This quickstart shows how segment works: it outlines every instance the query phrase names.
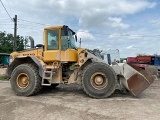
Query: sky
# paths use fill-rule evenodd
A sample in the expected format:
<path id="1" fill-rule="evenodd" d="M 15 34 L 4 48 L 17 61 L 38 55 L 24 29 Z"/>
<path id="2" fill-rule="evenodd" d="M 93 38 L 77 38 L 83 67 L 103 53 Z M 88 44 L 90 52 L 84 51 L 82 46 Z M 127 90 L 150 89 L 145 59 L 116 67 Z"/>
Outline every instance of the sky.
<path id="1" fill-rule="evenodd" d="M 121 58 L 128 57 L 136 56 L 138 54 L 145 54 L 149 55 L 158 54 L 160 55 L 160 0 L 98 0 L 100 1 L 94 0 L 1 0 L 10 15 L 7 14 L 1 3 L 0 4 L 0 31 L 5 31 L 8 33 L 13 33 L 14 24 L 11 20 L 16 14 L 18 18 L 18 27 L 17 34 L 23 36 L 31 36 L 35 39 L 35 44 L 43 44 L 43 30 L 45 27 L 52 26 L 66 25 L 70 27 L 74 31 L 77 33 L 78 39 L 77 46 L 79 46 L 79 41 L 81 37 L 82 42 L 81 47 L 91 49 L 98 49 L 108 52 L 106 51 L 118 50 Z"/>

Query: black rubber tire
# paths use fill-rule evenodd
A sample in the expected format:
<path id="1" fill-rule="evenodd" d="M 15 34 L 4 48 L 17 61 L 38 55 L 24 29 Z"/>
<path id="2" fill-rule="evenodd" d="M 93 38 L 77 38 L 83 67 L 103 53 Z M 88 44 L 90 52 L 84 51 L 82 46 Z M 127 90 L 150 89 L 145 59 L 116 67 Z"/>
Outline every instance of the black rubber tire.
<path id="1" fill-rule="evenodd" d="M 20 96 L 30 96 L 35 94 L 39 92 L 41 89 L 42 88 L 41 81 L 42 80 L 40 76 L 39 75 L 38 68 L 33 64 L 22 64 L 18 66 L 13 70 L 13 71 L 11 75 L 10 84 L 11 82 L 11 87 L 16 94 Z M 24 74 L 28 75 L 29 79 L 28 82 L 29 80 L 28 86 L 27 84 L 26 88 L 20 88 L 18 85 L 17 81 L 18 77 L 20 74 Z"/>
<path id="2" fill-rule="evenodd" d="M 113 69 L 108 65 L 104 63 L 102 63 L 94 62 L 96 63 L 92 63 L 85 68 L 82 75 L 82 86 L 87 95 L 89 95 L 91 97 L 99 99 L 108 97 L 115 91 L 116 83 L 116 75 L 114 73 Z M 108 79 L 103 79 L 107 81 L 106 85 L 104 87 L 100 89 L 96 89 L 91 82 L 92 75 L 96 74 L 94 73 L 101 73 Z"/>

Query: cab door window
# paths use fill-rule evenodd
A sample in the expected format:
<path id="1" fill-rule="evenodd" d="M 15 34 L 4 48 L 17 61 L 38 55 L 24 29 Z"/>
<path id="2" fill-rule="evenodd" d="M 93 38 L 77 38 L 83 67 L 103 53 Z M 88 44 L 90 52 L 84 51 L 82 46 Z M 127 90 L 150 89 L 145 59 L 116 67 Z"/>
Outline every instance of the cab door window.
<path id="1" fill-rule="evenodd" d="M 64 34 L 64 30 L 62 30 L 61 33 L 62 34 L 61 39 L 61 43 L 62 43 L 61 45 L 61 49 L 64 50 L 68 49 L 69 43 L 68 44 L 69 40 L 69 37 Z"/>
<path id="2" fill-rule="evenodd" d="M 58 30 L 50 30 L 47 32 L 48 42 L 47 49 L 50 50 L 57 50 L 58 48 Z"/>
<path id="3" fill-rule="evenodd" d="M 61 35 L 62 33 L 61 38 L 61 44 L 62 42 L 61 46 L 62 50 L 65 50 L 69 48 L 76 49 L 75 41 L 76 41 L 74 37 L 75 33 L 74 35 L 71 30 L 68 31 L 68 35 L 66 35 L 65 36 L 64 31 L 62 28 Z"/>

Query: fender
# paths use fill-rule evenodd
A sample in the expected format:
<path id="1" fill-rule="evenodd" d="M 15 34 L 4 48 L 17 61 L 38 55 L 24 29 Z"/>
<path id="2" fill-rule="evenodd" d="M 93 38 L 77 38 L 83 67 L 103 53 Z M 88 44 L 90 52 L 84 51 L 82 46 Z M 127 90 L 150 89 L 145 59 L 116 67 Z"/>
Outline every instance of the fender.
<path id="1" fill-rule="evenodd" d="M 106 64 L 110 69 L 115 76 L 117 76 L 116 72 L 114 70 L 108 63 L 96 56 L 86 50 L 83 50 L 79 52 L 79 64 L 78 62 L 79 67 L 80 68 L 76 69 L 75 70 L 69 79 L 70 84 L 71 83 L 75 83 L 73 82 L 76 81 L 80 83 L 81 79 L 81 77 L 77 77 L 82 74 L 83 70 L 87 66 L 91 63 L 96 62 L 100 62 Z M 117 80 L 117 77 L 116 78 Z"/>
<path id="2" fill-rule="evenodd" d="M 114 74 L 116 77 L 116 73 L 112 67 L 106 62 L 98 57 L 91 53 L 86 50 L 83 50 L 83 51 L 79 53 L 80 58 L 79 59 L 80 63 L 79 61 L 80 69 L 82 68 L 82 69 L 92 62 L 100 62 L 106 64 Z M 80 62 L 83 61 L 83 63 Z"/>
<path id="3" fill-rule="evenodd" d="M 39 72 L 39 74 L 42 78 L 43 74 L 43 65 L 40 60 L 38 60 L 35 56 L 31 55 L 27 56 L 17 56 L 9 65 L 7 69 L 7 76 L 10 78 L 11 75 L 13 70 L 19 65 L 21 64 L 28 63 L 34 63 L 38 66 Z"/>

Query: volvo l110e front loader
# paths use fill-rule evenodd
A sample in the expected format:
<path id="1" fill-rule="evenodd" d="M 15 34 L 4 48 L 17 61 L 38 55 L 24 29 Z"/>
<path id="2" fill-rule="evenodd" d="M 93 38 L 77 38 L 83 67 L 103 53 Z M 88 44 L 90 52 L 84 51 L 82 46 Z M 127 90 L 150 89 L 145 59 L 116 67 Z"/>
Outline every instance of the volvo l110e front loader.
<path id="1" fill-rule="evenodd" d="M 89 52 L 83 48 L 77 48 L 75 44 L 77 37 L 74 31 L 69 28 L 70 27 L 63 25 L 65 26 L 48 27 L 44 29 L 44 41 L 43 45 L 39 44 L 32 48 L 24 51 L 14 52 L 11 55 L 12 61 L 7 69 L 7 73 L 10 79 L 11 86 L 13 90 L 17 95 L 26 96 L 34 95 L 41 90 L 42 86 L 51 86 L 55 87 L 60 84 L 67 84 L 76 83 L 82 85 L 85 92 L 87 94 L 91 97 L 96 98 L 105 98 L 110 96 L 116 89 L 120 89 L 122 91 L 128 90 L 130 92 L 135 96 L 139 95 L 143 91 L 154 81 L 153 77 L 149 74 L 141 69 L 131 66 L 127 64 L 115 64 L 109 65 L 104 61 Z"/>

